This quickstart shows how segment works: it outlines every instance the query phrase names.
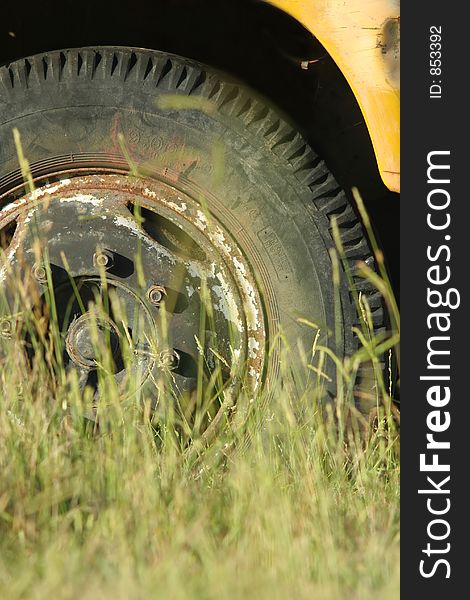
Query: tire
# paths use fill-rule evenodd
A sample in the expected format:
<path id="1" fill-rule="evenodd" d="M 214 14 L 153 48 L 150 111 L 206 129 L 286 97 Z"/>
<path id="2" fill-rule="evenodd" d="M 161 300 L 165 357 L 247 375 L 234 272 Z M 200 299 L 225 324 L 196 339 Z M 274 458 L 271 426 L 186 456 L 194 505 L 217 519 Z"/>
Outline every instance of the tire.
<path id="1" fill-rule="evenodd" d="M 315 331 L 298 320 L 303 318 L 320 327 L 320 343 L 329 346 L 341 357 L 352 353 L 357 345 L 351 329 L 358 319 L 347 277 L 342 270 L 339 290 L 335 291 L 330 251 L 334 246 L 331 221 L 335 217 L 353 275 L 357 259 L 373 265 L 371 250 L 352 206 L 326 166 L 299 134 L 275 110 L 237 82 L 233 82 L 212 69 L 191 60 L 155 51 L 115 47 L 99 47 L 47 52 L 0 67 L 0 194 L 3 205 L 22 193 L 21 178 L 12 130 L 17 127 L 33 176 L 39 182 L 56 180 L 69 170 L 120 172 L 125 158 L 148 177 L 162 180 L 203 203 L 236 239 L 254 274 L 263 300 L 267 334 L 272 346 L 280 331 L 291 348 L 311 348 Z M 356 289 L 367 296 L 376 329 L 382 328 L 385 320 L 380 296 L 370 283 L 354 277 Z M 262 377 L 272 383 L 280 366 L 272 359 Z M 214 148 L 221 149 L 224 158 L 222 168 L 214 157 Z M 327 360 L 326 373 L 334 381 L 334 364 Z M 334 387 L 326 385 L 326 396 L 334 397 Z"/>

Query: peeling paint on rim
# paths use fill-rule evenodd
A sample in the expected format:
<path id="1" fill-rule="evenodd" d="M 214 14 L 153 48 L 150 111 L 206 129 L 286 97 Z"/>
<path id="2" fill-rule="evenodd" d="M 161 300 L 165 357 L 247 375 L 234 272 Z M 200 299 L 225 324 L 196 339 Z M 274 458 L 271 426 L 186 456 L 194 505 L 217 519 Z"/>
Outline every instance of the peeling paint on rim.
<path id="1" fill-rule="evenodd" d="M 62 198 L 58 201 L 61 203 L 76 202 L 78 203 L 89 204 L 96 206 L 100 206 L 103 202 L 103 198 L 97 198 L 90 194 L 76 194 L 75 196 Z"/>
<path id="2" fill-rule="evenodd" d="M 2 213 L 7 213 L 10 211 L 20 207 L 24 204 L 30 201 L 29 200 L 28 198 L 22 197 L 15 201 L 10 203 L 3 207 L 0 211 L 0 217 Z"/>
<path id="3" fill-rule="evenodd" d="M 238 260 L 236 256 L 233 256 L 232 260 L 235 267 L 236 268 L 239 281 L 245 292 L 247 300 L 247 304 L 245 307 L 246 316 L 250 328 L 257 331 L 260 327 L 259 310 L 256 304 L 256 297 L 254 288 L 247 278 L 246 269 L 243 263 Z"/>
<path id="4" fill-rule="evenodd" d="M 195 222 L 199 229 L 203 230 L 203 231 L 207 228 L 208 224 L 207 218 L 205 214 L 200 210 L 197 210 L 197 218 Z"/>
<path id="5" fill-rule="evenodd" d="M 245 328 L 242 320 L 241 320 L 237 304 L 230 288 L 221 272 L 217 272 L 216 276 L 221 285 L 219 286 L 212 286 L 212 289 L 219 299 L 219 308 L 227 320 L 236 324 L 239 331 L 243 332 Z"/>
<path id="6" fill-rule="evenodd" d="M 257 356 L 258 350 L 260 349 L 260 345 L 259 341 L 255 338 L 251 336 L 248 340 L 248 342 L 249 354 L 250 358 L 256 358 Z"/>
<path id="7" fill-rule="evenodd" d="M 71 179 L 64 179 L 59 182 L 55 184 L 46 184 L 44 187 L 38 188 L 32 192 L 29 196 L 30 201 L 34 201 L 46 195 L 53 194 L 62 188 L 67 187 L 71 183 Z"/>
<path id="8" fill-rule="evenodd" d="M 144 191 L 145 195 L 148 197 L 152 198 L 156 198 L 156 193 L 148 188 L 145 188 Z"/>

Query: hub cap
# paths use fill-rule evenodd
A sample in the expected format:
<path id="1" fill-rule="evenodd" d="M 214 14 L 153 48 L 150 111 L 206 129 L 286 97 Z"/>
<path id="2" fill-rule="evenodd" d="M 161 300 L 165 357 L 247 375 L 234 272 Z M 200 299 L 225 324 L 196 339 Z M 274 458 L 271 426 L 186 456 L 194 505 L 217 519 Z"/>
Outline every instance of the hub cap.
<path id="1" fill-rule="evenodd" d="M 116 325 L 110 320 L 102 318 L 94 318 L 92 314 L 86 313 L 72 322 L 68 329 L 66 337 L 66 346 L 67 352 L 70 358 L 77 366 L 85 368 L 94 368 L 98 362 L 98 347 L 109 343 L 110 350 L 112 358 L 116 359 L 120 351 L 120 347 L 119 332 Z M 94 343 L 93 334 L 96 329 L 97 336 L 97 344 Z"/>

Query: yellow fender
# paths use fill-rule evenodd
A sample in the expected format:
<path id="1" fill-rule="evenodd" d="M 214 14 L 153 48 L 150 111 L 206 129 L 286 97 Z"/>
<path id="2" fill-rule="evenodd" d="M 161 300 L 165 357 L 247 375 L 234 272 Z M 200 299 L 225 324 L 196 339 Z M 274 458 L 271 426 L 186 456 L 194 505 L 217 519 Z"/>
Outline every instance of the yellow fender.
<path id="1" fill-rule="evenodd" d="M 399 0 L 267 0 L 273 5 L 291 15 L 317 38 L 337 64 L 351 87 L 361 109 L 370 134 L 381 176 L 386 186 L 393 191 L 400 191 L 400 122 L 399 39 L 400 31 Z"/>

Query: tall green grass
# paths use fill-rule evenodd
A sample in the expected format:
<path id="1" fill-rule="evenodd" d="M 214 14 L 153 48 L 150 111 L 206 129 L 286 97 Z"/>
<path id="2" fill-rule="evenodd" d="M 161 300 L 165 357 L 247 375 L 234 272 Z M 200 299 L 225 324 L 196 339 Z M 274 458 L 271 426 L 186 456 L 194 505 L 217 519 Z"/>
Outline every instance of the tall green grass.
<path id="1" fill-rule="evenodd" d="M 393 598 L 398 596 L 398 469 L 395 436 L 383 430 L 375 430 L 366 442 L 350 428 L 339 432 L 337 423 L 323 419 L 309 396 L 301 398 L 295 409 L 280 390 L 265 408 L 258 398 L 244 429 L 224 427 L 214 444 L 196 455 L 182 451 L 169 426 L 157 431 L 143 409 L 121 411 L 117 397 L 108 410 L 109 430 L 98 434 L 84 424 L 82 399 L 64 386 L 52 390 L 44 372 L 24 378 L 24 368 L 14 354 L 3 359 L 0 387 L 0 598 L 188 598 Z"/>
<path id="2" fill-rule="evenodd" d="M 399 330 L 398 313 L 376 248 L 380 273 L 363 271 L 383 293 L 392 315 L 392 336 L 374 336 L 366 298 L 356 297 L 362 320 L 357 332 L 362 343 L 355 354 L 342 361 L 317 344 L 316 331 L 312 326 L 312 352 L 318 356 L 314 367 L 310 356 L 299 354 L 298 349 L 282 347 L 281 366 L 296 362 L 311 385 L 300 387 L 295 395 L 291 389 L 279 386 L 255 397 L 242 393 L 210 445 L 183 443 L 174 399 L 169 391 L 161 395 L 157 412 L 151 411 L 149 392 L 140 390 L 137 403 L 132 381 L 127 382 L 129 395 L 123 394 L 106 375 L 106 348 L 102 349 L 103 387 L 106 391 L 106 425 L 99 428 L 84 418 L 91 397 L 80 392 L 76 374 L 64 372 L 53 345 L 59 330 L 51 313 L 53 335 L 47 337 L 40 316 L 31 310 L 26 320 L 40 351 L 32 365 L 25 359 L 21 337 L 3 338 L 0 351 L 0 598 L 142 599 L 153 598 L 251 598 L 386 599 L 398 597 L 399 541 L 399 467 L 398 438 L 389 389 L 380 360 L 397 347 Z M 372 420 L 354 409 L 354 395 L 363 364 L 373 364 Z M 337 368 L 337 398 L 329 407 L 322 406 L 318 385 L 324 360 L 334 360 Z M 342 253 L 340 242 L 332 260 L 339 271 Z"/>
<path id="3" fill-rule="evenodd" d="M 380 416 L 367 431 L 367 420 L 351 407 L 351 387 L 358 356 L 338 364 L 341 394 L 329 411 L 321 407 L 315 385 L 294 398 L 281 387 L 266 397 L 261 393 L 254 399 L 242 395 L 231 419 L 226 421 L 210 447 L 183 445 L 178 434 L 172 395 L 162 398 L 155 416 L 142 396 L 139 402 L 122 402 L 122 394 L 111 384 L 106 387 L 106 426 L 99 430 L 83 418 L 91 398 L 80 393 L 74 373 L 53 378 L 46 354 L 29 366 L 20 348 L 21 340 L 4 339 L 0 370 L 0 598 L 336 598 L 394 598 L 398 596 L 398 491 L 399 477 L 397 437 L 383 382 L 378 387 Z M 282 364 L 290 364 L 289 349 L 284 347 Z"/>

